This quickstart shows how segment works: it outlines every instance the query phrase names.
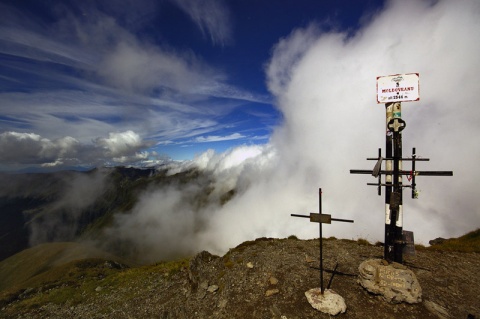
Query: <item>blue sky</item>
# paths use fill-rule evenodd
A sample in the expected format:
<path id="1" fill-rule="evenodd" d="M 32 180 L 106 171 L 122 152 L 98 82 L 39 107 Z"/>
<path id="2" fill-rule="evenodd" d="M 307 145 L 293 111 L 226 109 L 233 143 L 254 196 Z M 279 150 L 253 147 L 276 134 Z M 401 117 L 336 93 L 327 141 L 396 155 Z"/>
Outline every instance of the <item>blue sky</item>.
<path id="1" fill-rule="evenodd" d="M 215 174 L 218 191 L 238 190 L 234 200 L 219 208 L 206 207 L 210 227 L 201 238 L 193 234 L 188 245 L 200 243 L 206 248 L 221 242 L 226 248 L 256 237 L 315 236 L 317 229 L 305 227 L 305 221 L 292 221 L 290 214 L 314 211 L 318 205 L 317 191 L 320 186 L 324 193 L 324 207 L 339 218 L 355 219 L 355 224 L 326 226 L 326 232 L 341 238 L 359 236 L 375 241 L 384 238 L 384 199 L 364 183 L 377 181 L 373 177 L 349 174 L 349 169 L 372 169 L 373 163 L 364 159 L 378 155 L 378 149 L 385 146 L 385 112 L 383 104 L 376 104 L 376 77 L 396 74 L 419 73 L 420 101 L 402 103 L 402 119 L 408 124 L 403 132 L 403 154 L 409 157 L 414 146 L 418 156 L 431 159 L 416 166 L 420 170 L 452 170 L 454 177 L 418 177 L 419 200 L 404 195 L 404 229 L 416 231 L 415 238 L 424 243 L 433 238 L 459 236 L 478 226 L 480 201 L 478 191 L 480 146 L 478 142 L 480 117 L 478 105 L 480 62 L 480 6 L 479 0 L 293 1 L 195 1 L 191 0 L 145 1 L 123 1 L 0 1 L 0 170 L 16 170 L 28 167 L 56 169 L 68 167 L 159 163 L 168 158 L 185 161 L 171 163 L 177 171 L 195 166 Z M 151 209 L 137 211 L 148 226 L 157 218 L 158 198 L 172 198 L 169 193 L 153 197 Z M 160 241 L 153 234 L 152 247 Z M 181 193 L 174 197 L 182 204 Z M 131 229 L 134 235 L 143 229 Z"/>
<path id="2" fill-rule="evenodd" d="M 7 170 L 30 166 L 57 167 L 127 164 L 148 160 L 161 160 L 167 157 L 176 160 L 189 160 L 209 149 L 222 152 L 239 145 L 267 144 L 272 132 L 282 121 L 282 115 L 276 105 L 276 98 L 267 87 L 265 70 L 276 44 L 296 30 L 314 24 L 324 31 L 339 30 L 354 34 L 363 22 L 382 8 L 384 1 L 321 1 L 307 0 L 263 1 L 243 0 L 221 1 L 170 0 L 152 1 L 13 1 L 0 2 L 0 144 L 1 150 L 0 169 Z"/>

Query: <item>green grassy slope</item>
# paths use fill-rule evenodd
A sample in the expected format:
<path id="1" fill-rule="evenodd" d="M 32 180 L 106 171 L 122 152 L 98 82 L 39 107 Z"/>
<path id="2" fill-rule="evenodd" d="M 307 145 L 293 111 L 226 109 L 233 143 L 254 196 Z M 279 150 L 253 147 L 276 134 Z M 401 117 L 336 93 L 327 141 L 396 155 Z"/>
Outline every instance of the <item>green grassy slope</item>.
<path id="1" fill-rule="evenodd" d="M 53 281 L 62 276 L 62 272 L 58 271 L 59 267 L 73 261 L 95 258 L 100 258 L 104 260 L 114 260 L 122 263 L 126 262 L 106 252 L 99 250 L 94 247 L 88 245 L 70 242 L 59 242 L 53 243 L 42 244 L 25 250 L 10 257 L 0 262 L 0 291 L 5 289 L 14 287 L 25 288 L 35 282 L 49 281 Z"/>
<path id="2" fill-rule="evenodd" d="M 473 252 L 480 253 L 480 228 L 470 232 L 460 237 L 448 239 L 441 243 L 442 244 L 437 244 L 430 247 L 427 249 L 435 250 L 448 251 Z"/>

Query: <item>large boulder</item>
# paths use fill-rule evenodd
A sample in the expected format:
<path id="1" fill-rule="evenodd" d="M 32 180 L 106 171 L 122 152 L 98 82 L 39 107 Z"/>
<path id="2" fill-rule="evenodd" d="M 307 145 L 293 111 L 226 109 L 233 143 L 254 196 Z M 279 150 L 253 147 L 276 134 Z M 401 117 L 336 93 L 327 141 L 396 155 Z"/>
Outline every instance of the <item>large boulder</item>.
<path id="1" fill-rule="evenodd" d="M 397 263 L 389 263 L 380 259 L 371 259 L 361 263 L 359 267 L 359 277 L 358 281 L 362 287 L 371 293 L 381 295 L 387 302 L 396 303 L 406 302 L 411 304 L 421 302 L 422 290 L 418 281 L 414 273 L 405 266 Z"/>

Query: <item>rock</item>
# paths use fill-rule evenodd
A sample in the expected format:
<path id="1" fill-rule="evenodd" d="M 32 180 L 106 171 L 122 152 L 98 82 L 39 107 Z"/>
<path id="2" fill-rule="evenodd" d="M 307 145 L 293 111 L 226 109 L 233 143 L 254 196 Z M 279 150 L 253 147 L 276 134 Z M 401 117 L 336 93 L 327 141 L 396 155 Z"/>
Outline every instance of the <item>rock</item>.
<path id="1" fill-rule="evenodd" d="M 206 290 L 207 290 L 209 286 L 208 281 L 204 281 L 200 284 L 200 288 Z"/>
<path id="2" fill-rule="evenodd" d="M 196 291 L 198 292 L 197 293 L 196 295 L 197 299 L 201 299 L 205 298 L 206 294 L 207 294 L 207 290 L 200 289 Z"/>
<path id="3" fill-rule="evenodd" d="M 440 319 L 447 319 L 451 318 L 446 309 L 439 305 L 431 301 L 427 300 L 424 303 L 425 306 L 428 311 L 435 315 Z"/>
<path id="4" fill-rule="evenodd" d="M 207 251 L 203 251 L 198 254 L 190 261 L 188 269 L 188 276 L 191 288 L 194 290 L 197 290 L 199 283 L 203 280 L 201 270 L 203 265 L 210 263 L 219 258 L 219 257 L 211 254 Z"/>
<path id="5" fill-rule="evenodd" d="M 215 292 L 220 288 L 216 285 L 210 285 L 207 289 L 207 291 L 211 293 Z"/>
<path id="6" fill-rule="evenodd" d="M 109 261 L 105 261 L 104 265 L 106 268 L 115 269 L 123 269 L 128 268 L 128 266 L 117 262 L 116 261 L 108 260 Z"/>
<path id="7" fill-rule="evenodd" d="M 270 277 L 269 280 L 270 284 L 272 285 L 276 285 L 278 283 L 278 279 L 274 277 Z"/>
<path id="8" fill-rule="evenodd" d="M 444 238 L 439 237 L 433 240 L 430 240 L 429 243 L 431 245 L 437 245 L 441 244 L 447 240 Z"/>
<path id="9" fill-rule="evenodd" d="M 254 268 L 254 266 L 252 262 L 249 262 L 246 264 L 247 268 L 252 269 Z"/>
<path id="10" fill-rule="evenodd" d="M 371 259 L 361 263 L 359 267 L 359 276 L 358 281 L 361 286 L 371 293 L 381 295 L 387 302 L 396 303 L 406 302 L 411 304 L 421 302 L 422 290 L 414 273 L 402 265 L 394 263 L 386 266 L 381 259 Z"/>
<path id="11" fill-rule="evenodd" d="M 320 288 L 313 288 L 304 293 L 308 301 L 314 309 L 332 315 L 336 315 L 340 313 L 345 313 L 347 307 L 346 306 L 344 298 L 342 297 L 334 291 L 330 289 L 325 290 L 322 296 Z"/>
<path id="12" fill-rule="evenodd" d="M 266 297 L 270 297 L 271 296 L 279 293 L 279 289 L 269 289 L 271 290 L 267 290 L 265 293 L 265 295 Z"/>
<path id="13" fill-rule="evenodd" d="M 100 286 L 99 286 L 97 287 L 96 287 L 95 291 L 98 292 L 102 291 L 104 289 Z"/>
<path id="14" fill-rule="evenodd" d="M 228 302 L 226 299 L 222 299 L 218 304 L 218 308 L 225 308 Z"/>
<path id="15" fill-rule="evenodd" d="M 32 288 L 29 288 L 25 289 L 19 296 L 18 295 L 19 299 L 24 299 L 28 297 L 36 291 Z"/>

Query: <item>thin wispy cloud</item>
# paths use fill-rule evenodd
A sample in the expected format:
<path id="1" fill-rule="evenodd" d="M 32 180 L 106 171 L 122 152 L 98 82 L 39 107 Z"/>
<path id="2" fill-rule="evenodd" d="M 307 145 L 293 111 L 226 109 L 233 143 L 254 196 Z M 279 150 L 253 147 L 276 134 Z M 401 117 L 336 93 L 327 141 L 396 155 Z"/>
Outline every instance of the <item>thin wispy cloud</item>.
<path id="1" fill-rule="evenodd" d="M 213 44 L 217 44 L 222 46 L 228 44 L 232 41 L 231 30 L 231 16 L 229 11 L 223 0 L 209 0 L 205 1 L 185 0 L 172 0 L 172 2 L 179 6 L 191 19 L 195 23 L 202 33 L 204 37 L 208 36 Z"/>
<path id="2" fill-rule="evenodd" d="M 0 112 L 3 132 L 31 133 L 50 140 L 56 140 L 71 137 L 87 146 L 94 146 L 93 141 L 100 141 L 119 131 L 132 131 L 145 141 L 154 141 L 158 145 L 170 141 L 190 139 L 207 135 L 224 127 L 223 118 L 243 103 L 254 102 L 266 103 L 268 98 L 228 83 L 228 78 L 225 72 L 207 63 L 192 51 L 175 49 L 167 43 L 157 42 L 139 37 L 136 32 L 147 25 L 146 20 L 154 18 L 155 9 L 135 11 L 136 18 L 126 19 L 127 14 L 107 1 L 97 7 L 86 3 L 72 4 L 66 3 L 46 8 L 56 21 L 51 25 L 41 22 L 33 16 L 35 12 L 23 12 L 2 3 L 3 12 L 10 12 L 9 18 L 0 21 L 0 53 L 9 58 L 10 62 L 0 66 L 3 70 Z M 184 1 L 175 3 L 184 9 L 204 33 L 209 34 L 214 44 L 226 43 L 230 37 L 228 10 L 222 2 L 212 1 L 205 6 L 194 5 Z M 8 76 L 15 73 L 20 74 L 20 78 Z M 59 163 L 63 162 L 53 160 L 48 163 Z M 23 164 L 26 159 L 19 159 Z"/>
<path id="3" fill-rule="evenodd" d="M 235 133 L 227 136 L 203 136 L 195 138 L 195 141 L 198 142 L 202 143 L 211 142 L 223 141 L 239 139 L 245 138 L 246 137 L 238 133 Z"/>

